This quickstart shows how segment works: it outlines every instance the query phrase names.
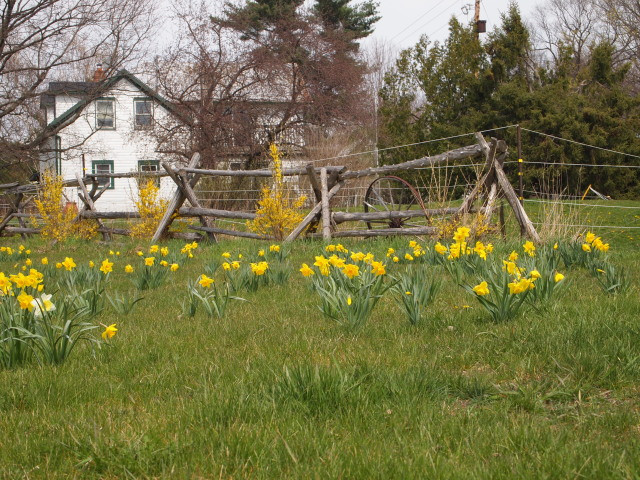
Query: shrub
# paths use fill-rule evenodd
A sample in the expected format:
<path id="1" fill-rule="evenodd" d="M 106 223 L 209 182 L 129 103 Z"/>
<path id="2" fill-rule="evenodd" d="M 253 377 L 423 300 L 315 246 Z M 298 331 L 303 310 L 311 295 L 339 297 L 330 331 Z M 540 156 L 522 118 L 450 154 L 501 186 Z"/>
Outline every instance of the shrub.
<path id="1" fill-rule="evenodd" d="M 256 218 L 252 221 L 247 222 L 248 229 L 258 234 L 271 236 L 279 240 L 284 239 L 304 218 L 300 210 L 306 200 L 306 196 L 301 196 L 296 199 L 292 197 L 292 192 L 288 189 L 283 180 L 280 152 L 276 144 L 271 144 L 270 153 L 273 163 L 273 187 L 263 187 L 256 214 Z"/>

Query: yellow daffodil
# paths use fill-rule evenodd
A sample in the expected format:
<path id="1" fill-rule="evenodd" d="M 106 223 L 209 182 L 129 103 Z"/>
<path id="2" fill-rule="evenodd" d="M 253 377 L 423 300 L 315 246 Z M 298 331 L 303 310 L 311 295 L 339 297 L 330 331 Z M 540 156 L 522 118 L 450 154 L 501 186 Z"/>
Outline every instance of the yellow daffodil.
<path id="1" fill-rule="evenodd" d="M 585 252 L 591 252 L 591 248 L 589 244 L 585 243 L 586 244 L 582 244 L 582 250 Z"/>
<path id="2" fill-rule="evenodd" d="M 231 256 L 232 255 L 228 252 L 224 252 L 220 255 L 224 258 L 230 258 Z"/>
<path id="3" fill-rule="evenodd" d="M 556 250 L 557 250 L 559 246 L 558 242 L 557 242 L 555 243 L 554 244 L 553 249 Z"/>
<path id="4" fill-rule="evenodd" d="M 57 262 L 55 266 L 56 266 L 57 269 L 63 268 L 61 267 L 63 266 L 61 262 Z"/>
<path id="5" fill-rule="evenodd" d="M 172 263 L 170 266 L 170 270 L 173 272 L 177 271 L 179 269 L 179 265 L 176 263 Z"/>
<path id="6" fill-rule="evenodd" d="M 488 295 L 490 292 L 488 286 L 488 282 L 484 281 L 481 282 L 481 283 L 477 285 L 471 289 L 477 294 L 475 295 L 481 296 Z"/>
<path id="7" fill-rule="evenodd" d="M 48 265 L 49 262 L 47 257 L 43 257 L 41 260 L 41 264 L 44 265 Z"/>
<path id="8" fill-rule="evenodd" d="M 359 276 L 359 268 L 357 265 L 353 264 L 347 264 L 343 267 L 342 271 L 344 275 L 351 279 L 357 276 Z"/>
<path id="9" fill-rule="evenodd" d="M 328 276 L 330 272 L 330 263 L 328 259 L 327 259 L 323 256 L 315 256 L 315 260 L 316 260 L 313 265 L 318 267 L 320 272 L 323 276 Z"/>
<path id="10" fill-rule="evenodd" d="M 114 262 L 111 262 L 107 259 L 105 259 L 102 263 L 100 269 L 100 271 L 104 273 L 105 275 L 111 272 L 112 271 L 113 263 Z"/>
<path id="11" fill-rule="evenodd" d="M 405 294 L 409 296 L 412 295 L 412 292 L 408 291 L 406 291 Z"/>
<path id="12" fill-rule="evenodd" d="M 223 262 L 222 264 L 223 270 L 227 271 L 231 270 L 231 264 L 228 262 Z"/>
<path id="13" fill-rule="evenodd" d="M 34 297 L 22 291 L 16 298 L 18 301 L 21 309 L 25 310 L 27 309 L 31 311 L 33 308 L 32 302 L 34 299 Z"/>
<path id="14" fill-rule="evenodd" d="M 454 241 L 458 243 L 460 243 L 464 241 L 468 237 L 470 233 L 470 229 L 466 227 L 459 227 L 456 231 L 453 236 Z"/>
<path id="15" fill-rule="evenodd" d="M 398 263 L 399 262 L 399 258 L 398 256 L 394 256 L 392 259 L 394 263 Z"/>
<path id="16" fill-rule="evenodd" d="M 153 254 L 158 252 L 159 250 L 159 246 L 157 245 L 152 245 L 149 249 L 149 253 L 151 253 Z"/>
<path id="17" fill-rule="evenodd" d="M 406 253 L 404 257 L 406 259 L 404 260 L 413 261 L 414 259 L 414 257 L 408 253 Z"/>
<path id="18" fill-rule="evenodd" d="M 67 271 L 69 271 L 73 270 L 76 266 L 75 262 L 74 262 L 73 258 L 67 256 L 63 262 L 61 262 L 62 267 L 63 265 Z"/>
<path id="19" fill-rule="evenodd" d="M 352 302 L 352 300 L 351 296 L 348 296 L 347 301 L 347 305 L 350 306 L 351 306 Z"/>
<path id="20" fill-rule="evenodd" d="M 268 269 L 268 264 L 265 260 L 257 263 L 251 263 L 250 266 L 252 271 L 256 276 L 260 276 L 265 274 Z"/>
<path id="21" fill-rule="evenodd" d="M 166 260 L 162 260 L 161 259 L 160 264 L 163 267 L 167 267 L 169 265 L 167 261 Z"/>
<path id="22" fill-rule="evenodd" d="M 145 266 L 152 266 L 154 265 L 155 257 L 146 257 L 144 260 Z"/>
<path id="23" fill-rule="evenodd" d="M 366 255 L 362 252 L 353 252 L 351 256 L 352 261 L 360 261 L 364 260 L 365 256 Z"/>
<path id="24" fill-rule="evenodd" d="M 107 326 L 103 332 L 102 335 L 103 340 L 111 339 L 115 335 L 118 330 L 116 327 L 116 324 L 112 324 L 108 326 Z"/>
<path id="25" fill-rule="evenodd" d="M 448 250 L 446 246 L 443 245 L 439 242 L 437 242 L 434 247 L 434 249 L 437 253 L 441 255 L 445 255 L 446 254 Z"/>
<path id="26" fill-rule="evenodd" d="M 89 264 L 88 264 L 90 268 L 94 268 L 95 264 L 93 261 L 89 261 Z"/>
<path id="27" fill-rule="evenodd" d="M 591 243 L 595 240 L 596 236 L 596 235 L 591 232 L 587 232 L 587 233 L 585 236 L 585 242 L 587 243 Z"/>
<path id="28" fill-rule="evenodd" d="M 304 277 L 308 277 L 314 275 L 314 271 L 305 263 L 303 263 L 302 266 L 299 271 Z"/>
<path id="29" fill-rule="evenodd" d="M 270 245 L 269 250 L 271 252 L 280 252 L 280 247 L 281 246 L 273 244 L 275 245 Z"/>
<path id="30" fill-rule="evenodd" d="M 509 255 L 508 259 L 510 262 L 514 262 L 517 261 L 518 257 L 518 253 L 514 251 L 511 251 L 513 252 Z"/>
<path id="31" fill-rule="evenodd" d="M 554 282 L 557 283 L 563 280 L 565 277 L 564 275 L 558 272 L 557 271 L 554 277 Z"/>
<path id="32" fill-rule="evenodd" d="M 325 251 L 330 252 L 335 252 L 336 250 L 336 245 L 330 244 L 325 247 Z"/>
<path id="33" fill-rule="evenodd" d="M 163 256 L 167 256 L 169 254 L 169 250 L 168 247 L 162 247 L 160 250 L 161 255 Z"/>
<path id="34" fill-rule="evenodd" d="M 240 263 L 238 261 L 235 261 L 231 262 L 231 265 L 234 270 L 236 270 L 240 268 Z"/>
<path id="35" fill-rule="evenodd" d="M 395 253 L 395 250 L 392 248 L 388 248 L 386 256 L 389 257 Z"/>
<path id="36" fill-rule="evenodd" d="M 524 251 L 531 257 L 535 256 L 535 252 L 536 248 L 533 242 L 531 241 L 526 241 L 523 246 Z"/>
<path id="37" fill-rule="evenodd" d="M 385 275 L 386 273 L 385 265 L 381 262 L 380 262 L 375 261 L 371 263 L 371 271 L 374 275 L 378 276 Z"/>
<path id="38" fill-rule="evenodd" d="M 27 266 L 31 266 L 32 264 L 32 260 L 29 258 L 28 257 L 25 261 L 25 265 Z"/>
<path id="39" fill-rule="evenodd" d="M 532 280 L 536 280 L 540 278 L 541 278 L 541 274 L 536 270 L 531 270 L 529 274 Z"/>
<path id="40" fill-rule="evenodd" d="M 214 279 L 210 278 L 206 274 L 202 274 L 198 282 L 202 287 L 206 288 L 210 287 L 213 282 L 214 284 Z"/>
<path id="41" fill-rule="evenodd" d="M 265 255 L 265 251 L 262 249 L 258 251 L 258 256 L 263 256 Z"/>
<path id="42" fill-rule="evenodd" d="M 140 251 L 138 251 L 136 252 L 138 256 L 143 256 L 144 254 L 144 252 Z"/>
<path id="43" fill-rule="evenodd" d="M 134 272 L 134 268 L 129 264 L 128 263 L 125 267 L 124 271 L 127 273 L 132 273 Z"/>

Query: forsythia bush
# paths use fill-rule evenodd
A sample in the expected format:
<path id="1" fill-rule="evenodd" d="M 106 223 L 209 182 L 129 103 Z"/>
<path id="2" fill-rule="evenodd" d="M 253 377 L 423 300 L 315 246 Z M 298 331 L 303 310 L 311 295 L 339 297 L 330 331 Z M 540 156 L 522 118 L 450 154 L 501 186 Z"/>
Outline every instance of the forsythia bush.
<path id="1" fill-rule="evenodd" d="M 63 241 L 74 233 L 83 238 L 90 238 L 95 235 L 97 226 L 94 223 L 85 221 L 74 223 L 77 212 L 71 209 L 65 209 L 63 202 L 63 181 L 61 177 L 48 170 L 43 175 L 41 183 L 42 187 L 39 191 L 34 203 L 41 217 L 41 222 L 33 222 L 40 224 L 43 237 L 53 239 L 57 241 Z"/>
<path id="2" fill-rule="evenodd" d="M 141 221 L 133 226 L 130 233 L 134 237 L 142 238 L 151 237 L 154 233 L 168 206 L 168 201 L 159 197 L 159 187 L 150 179 L 139 189 L 139 200 L 135 202 L 137 208 L 141 217 Z"/>
<path id="3" fill-rule="evenodd" d="M 253 221 L 247 222 L 248 229 L 256 233 L 273 236 L 277 240 L 283 240 L 304 217 L 299 211 L 306 200 L 306 196 L 301 196 L 294 200 L 291 196 L 291 192 L 287 189 L 283 181 L 280 151 L 273 143 L 270 147 L 270 155 L 274 163 L 273 178 L 273 187 L 264 187 L 261 194 L 261 198 L 258 202 L 257 215 Z"/>

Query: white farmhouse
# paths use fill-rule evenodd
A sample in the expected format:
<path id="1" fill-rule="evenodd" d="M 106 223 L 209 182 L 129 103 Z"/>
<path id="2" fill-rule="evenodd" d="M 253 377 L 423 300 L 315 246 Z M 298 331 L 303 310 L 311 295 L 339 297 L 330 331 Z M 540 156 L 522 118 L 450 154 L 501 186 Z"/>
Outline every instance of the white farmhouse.
<path id="1" fill-rule="evenodd" d="M 153 135 L 153 124 L 171 115 L 171 106 L 154 91 L 129 72 L 122 70 L 106 80 L 102 69 L 98 66 L 92 82 L 52 82 L 41 98 L 41 107 L 44 111 L 48 129 L 59 130 L 42 149 L 40 171 L 53 170 L 65 180 L 75 179 L 76 172 L 95 173 L 114 173 L 156 171 L 160 169 L 160 160 L 173 160 L 156 152 L 157 144 Z M 138 193 L 138 178 L 111 178 L 103 177 L 98 179 L 101 185 L 109 182 L 109 187 L 99 199 L 95 207 L 101 211 L 134 211 Z M 159 179 L 162 196 L 168 196 L 175 186 L 169 177 Z M 81 205 L 76 188 L 65 188 L 66 200 Z"/>

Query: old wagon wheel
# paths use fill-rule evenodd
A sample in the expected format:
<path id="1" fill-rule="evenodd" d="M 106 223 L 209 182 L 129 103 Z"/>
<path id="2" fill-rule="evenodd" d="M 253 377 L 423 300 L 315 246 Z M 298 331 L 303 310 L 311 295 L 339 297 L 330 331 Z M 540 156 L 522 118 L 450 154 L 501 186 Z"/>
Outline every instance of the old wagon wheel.
<path id="1" fill-rule="evenodd" d="M 366 221 L 368 229 L 387 228 L 420 227 L 431 223 L 421 197 L 417 190 L 407 180 L 394 176 L 384 176 L 373 181 L 367 189 L 364 200 L 364 212 L 373 214 Z"/>

